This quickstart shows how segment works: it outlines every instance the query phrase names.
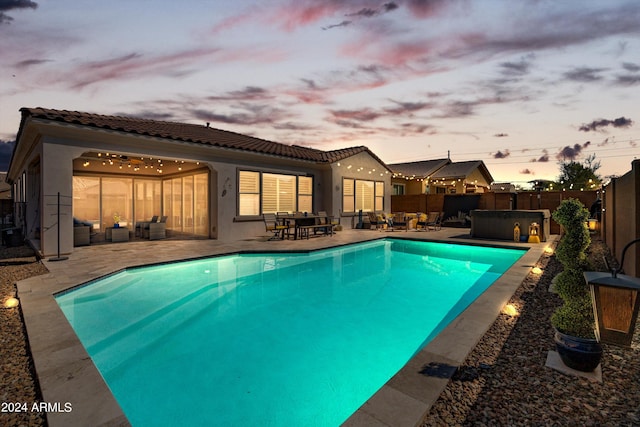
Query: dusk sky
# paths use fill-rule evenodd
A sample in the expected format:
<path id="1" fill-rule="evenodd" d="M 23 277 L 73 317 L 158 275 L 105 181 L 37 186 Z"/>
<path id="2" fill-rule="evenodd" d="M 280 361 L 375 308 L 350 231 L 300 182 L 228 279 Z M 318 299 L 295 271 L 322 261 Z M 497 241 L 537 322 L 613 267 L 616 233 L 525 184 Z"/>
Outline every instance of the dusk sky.
<path id="1" fill-rule="evenodd" d="M 595 152 L 602 176 L 625 174 L 640 151 L 640 0 L 581 1 L 397 0 L 386 2 L 345 0 L 221 1 L 134 1 L 0 0 L 0 170 L 5 170 L 20 122 L 19 107 L 40 107 L 198 123 L 288 144 L 296 144 L 325 150 L 365 145 L 387 163 L 445 158 L 450 150 L 452 161 L 484 160 L 496 181 L 522 183 L 537 179 L 555 179 L 559 173 L 559 159 L 582 161 Z"/>

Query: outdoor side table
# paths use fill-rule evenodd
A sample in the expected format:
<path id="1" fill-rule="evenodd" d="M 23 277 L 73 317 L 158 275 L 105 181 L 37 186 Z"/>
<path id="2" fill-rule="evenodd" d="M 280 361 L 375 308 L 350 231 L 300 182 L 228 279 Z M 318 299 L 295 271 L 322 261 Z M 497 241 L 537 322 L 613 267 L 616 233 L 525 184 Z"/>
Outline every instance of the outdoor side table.
<path id="1" fill-rule="evenodd" d="M 129 229 L 125 227 L 113 228 L 115 227 L 107 227 L 105 234 L 105 239 L 114 242 L 129 242 Z"/>

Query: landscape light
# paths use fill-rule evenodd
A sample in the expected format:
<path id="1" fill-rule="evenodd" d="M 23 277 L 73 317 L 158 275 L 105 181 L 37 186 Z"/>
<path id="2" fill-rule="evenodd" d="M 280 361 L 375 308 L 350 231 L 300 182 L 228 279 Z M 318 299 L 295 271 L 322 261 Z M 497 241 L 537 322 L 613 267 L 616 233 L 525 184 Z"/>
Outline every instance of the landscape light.
<path id="1" fill-rule="evenodd" d="M 6 308 L 13 308 L 18 306 L 19 305 L 19 301 L 17 298 L 11 297 L 7 299 L 6 299 L 3 305 L 5 309 Z"/>
<path id="2" fill-rule="evenodd" d="M 506 304 L 503 308 L 502 313 L 507 315 L 511 317 L 515 317 L 519 315 L 519 312 L 517 308 L 514 304 Z"/>

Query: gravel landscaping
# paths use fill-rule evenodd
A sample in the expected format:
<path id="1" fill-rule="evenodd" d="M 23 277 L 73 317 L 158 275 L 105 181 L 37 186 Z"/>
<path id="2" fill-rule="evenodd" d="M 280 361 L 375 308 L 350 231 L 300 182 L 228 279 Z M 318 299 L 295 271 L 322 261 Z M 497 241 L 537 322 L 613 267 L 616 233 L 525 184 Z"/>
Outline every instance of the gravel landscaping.
<path id="1" fill-rule="evenodd" d="M 549 320 L 551 314 L 560 303 L 560 299 L 548 290 L 551 280 L 562 268 L 553 255 L 545 255 L 538 262 L 544 274 L 528 276 L 510 301 L 520 310 L 515 318 L 502 313 L 455 374 L 423 422 L 423 426 L 466 425 L 481 426 L 488 425 L 585 425 L 640 426 L 640 327 L 636 328 L 635 339 L 631 350 L 605 345 L 602 363 L 602 383 L 563 374 L 544 366 L 548 351 L 554 350 L 553 333 Z M 0 309 L 0 358 L 1 362 L 0 394 L 3 402 L 26 402 L 29 406 L 42 400 L 34 370 L 20 308 Z M 16 281 L 48 272 L 43 264 L 38 261 L 31 250 L 23 248 L 0 248 L 0 300 L 16 294 Z M 0 426 L 46 426 L 46 419 L 43 413 L 27 411 L 26 413 L 0 413 Z M 590 251 L 590 257 L 596 268 L 604 270 L 603 255 L 608 255 L 608 250 L 599 239 L 594 238 Z"/>
<path id="2" fill-rule="evenodd" d="M 632 350 L 603 344 L 604 352 L 602 362 L 602 383 L 563 374 L 545 366 L 548 351 L 555 350 L 554 332 L 549 319 L 555 308 L 561 305 L 560 297 L 548 291 L 552 278 L 563 270 L 554 256 L 543 256 L 537 265 L 544 270 L 542 275 L 530 274 L 509 301 L 519 308 L 520 315 L 514 318 L 502 313 L 460 367 L 424 421 L 423 426 L 465 425 L 474 426 L 508 425 L 517 426 L 640 426 L 640 321 L 636 326 Z M 588 255 L 594 269 L 606 272 L 603 256 L 607 256 L 610 263 L 614 262 L 609 255 L 609 251 L 599 238 L 594 237 Z"/>
<path id="3" fill-rule="evenodd" d="M 0 402 L 3 406 L 0 416 L 0 426 L 46 426 L 46 419 L 43 413 L 31 411 L 33 403 L 43 401 L 36 378 L 33 362 L 27 340 L 21 309 L 17 308 L 0 308 Z M 16 282 L 32 276 L 43 274 L 48 272 L 42 263 L 37 260 L 32 250 L 25 247 L 0 248 L 0 304 L 4 304 L 6 299 L 16 295 Z"/>

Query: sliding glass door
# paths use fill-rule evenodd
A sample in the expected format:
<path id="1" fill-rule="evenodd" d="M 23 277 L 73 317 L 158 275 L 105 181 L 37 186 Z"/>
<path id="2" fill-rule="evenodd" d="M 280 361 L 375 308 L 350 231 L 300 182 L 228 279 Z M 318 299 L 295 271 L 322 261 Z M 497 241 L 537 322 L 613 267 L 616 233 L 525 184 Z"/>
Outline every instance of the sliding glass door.
<path id="1" fill-rule="evenodd" d="M 127 177 L 107 177 L 73 176 L 73 216 L 79 220 L 92 222 L 95 228 L 103 231 L 108 227 L 112 227 L 117 218 L 121 226 L 133 228 L 136 222 L 148 221 L 154 215 L 167 216 L 167 229 L 197 235 L 208 236 L 209 224 L 209 176 L 207 172 L 166 179 L 143 179 Z"/>

